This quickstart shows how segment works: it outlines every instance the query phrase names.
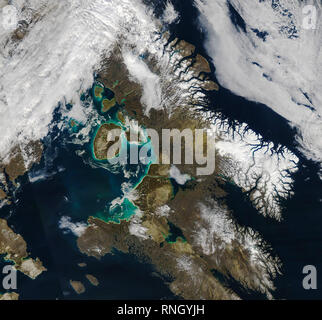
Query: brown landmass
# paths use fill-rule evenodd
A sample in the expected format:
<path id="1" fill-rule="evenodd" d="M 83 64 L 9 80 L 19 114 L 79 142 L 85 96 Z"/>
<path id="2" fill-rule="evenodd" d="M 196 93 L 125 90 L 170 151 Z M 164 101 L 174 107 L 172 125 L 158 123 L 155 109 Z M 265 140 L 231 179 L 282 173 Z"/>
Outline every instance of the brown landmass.
<path id="1" fill-rule="evenodd" d="M 0 161 L 0 171 L 4 171 L 9 177 L 10 181 L 15 182 L 17 178 L 23 175 L 31 168 L 33 164 L 40 162 L 42 156 L 43 148 L 41 142 L 37 141 L 31 141 L 25 147 L 17 146 L 15 147 L 9 152 L 8 161 L 4 160 Z M 24 159 L 23 153 L 26 157 Z"/>
<path id="2" fill-rule="evenodd" d="M 103 99 L 102 104 L 102 112 L 104 113 L 108 111 L 113 107 L 114 107 L 116 103 L 116 99 L 114 98 L 110 99 L 112 100 L 107 99 Z"/>
<path id="3" fill-rule="evenodd" d="M 82 268 L 84 268 L 88 265 L 85 263 L 78 263 L 78 266 Z"/>
<path id="4" fill-rule="evenodd" d="M 115 96 L 114 97 L 117 103 L 121 105 L 125 98 L 126 104 L 134 106 L 136 105 L 140 105 L 141 93 L 141 86 L 137 83 L 131 80 L 126 66 L 123 61 L 120 47 L 115 47 L 115 48 L 111 55 L 108 59 L 108 63 L 104 64 L 99 73 L 98 78 L 99 81 L 104 84 L 104 86 L 110 89 L 114 92 Z"/>
<path id="5" fill-rule="evenodd" d="M 34 279 L 43 272 L 47 270 L 42 263 L 38 258 L 35 260 L 31 258 L 28 258 L 27 245 L 25 241 L 21 235 L 14 233 L 12 229 L 8 227 L 6 220 L 0 218 L 0 254 L 5 254 L 5 260 L 9 260 L 15 263 L 15 268 L 28 276 L 33 279 Z"/>
<path id="6" fill-rule="evenodd" d="M 70 280 L 70 284 L 71 286 L 77 294 L 81 294 L 85 292 L 86 291 L 84 286 L 81 281 L 76 281 Z"/>
<path id="7" fill-rule="evenodd" d="M 86 277 L 90 283 L 94 286 L 98 286 L 99 284 L 99 282 L 97 278 L 92 275 L 88 274 L 86 274 Z"/>
<path id="8" fill-rule="evenodd" d="M 31 168 L 33 164 L 40 162 L 42 156 L 43 148 L 42 144 L 38 141 L 30 141 L 27 145 L 23 146 L 18 145 L 11 149 L 8 154 L 7 158 L 0 158 L 0 201 L 5 201 L 1 203 L 9 205 L 11 204 L 11 199 L 17 186 L 17 179 L 25 174 Z M 9 185 L 12 184 L 12 187 Z"/>
<path id="9" fill-rule="evenodd" d="M 210 240 L 212 245 L 216 247 L 216 252 L 206 253 L 196 240 L 200 228 L 204 228 L 209 233 L 209 223 L 202 218 L 199 204 L 215 199 L 226 209 L 224 201 L 225 193 L 222 187 L 223 182 L 217 165 L 214 174 L 187 182 L 184 190 L 179 189 L 175 196 L 169 177 L 170 165 L 151 165 L 148 174 L 136 188 L 138 196 L 134 202 L 140 209 L 143 214 L 140 220 L 141 225 L 145 228 L 147 237 L 143 238 L 133 235 L 129 231 L 132 221 L 123 221 L 119 224 L 105 222 L 91 216 L 88 221 L 89 225 L 85 232 L 78 238 L 77 243 L 81 252 L 99 259 L 104 255 L 113 253 L 113 248 L 125 253 L 133 253 L 145 262 L 151 263 L 169 284 L 170 289 L 177 295 L 186 299 L 240 299 L 239 295 L 226 285 L 216 274 L 220 274 L 228 279 L 232 278 L 246 290 L 253 290 L 264 294 L 266 284 L 261 280 L 263 271 L 250 260 L 250 253 L 241 240 L 235 239 L 228 245 L 214 232 Z M 197 115 L 195 110 L 191 111 L 191 107 L 196 102 L 193 98 L 186 104 L 181 105 L 170 112 L 166 109 L 158 110 L 152 109 L 147 116 L 140 102 L 142 94 L 140 86 L 130 80 L 129 74 L 117 48 L 100 72 L 100 81 L 110 88 L 119 80 L 118 85 L 113 88 L 118 102 L 124 98 L 129 91 L 121 114 L 138 121 L 140 125 L 149 128 L 154 128 L 160 134 L 163 128 L 182 130 L 188 128 L 192 130 L 209 127 L 208 121 Z M 176 39 L 168 46 L 174 50 L 179 50 L 182 55 L 182 61 L 188 61 L 194 77 L 200 80 L 200 87 L 206 90 L 219 90 L 218 85 L 209 80 L 208 74 L 211 70 L 206 59 L 195 53 L 195 47 L 183 41 Z M 176 165 L 182 174 L 188 174 L 193 177 L 196 171 L 196 165 L 183 165 Z M 173 235 L 169 224 L 175 225 L 183 235 L 170 242 L 168 237 Z M 169 208 L 170 214 L 159 214 L 157 210 L 164 206 Z M 151 70 L 158 72 L 152 58 L 147 62 Z M 216 154 L 216 164 L 226 160 Z M 187 148 L 194 147 L 182 144 L 182 157 Z M 227 221 L 231 218 L 227 209 Z M 160 149 L 158 154 L 162 156 Z"/>
<path id="10" fill-rule="evenodd" d="M 0 200 L 2 200 L 6 199 L 7 195 L 1 188 L 0 190 Z"/>
<path id="11" fill-rule="evenodd" d="M 140 195 L 137 200 L 134 201 L 135 205 L 145 212 L 149 212 L 153 213 L 157 208 L 167 203 L 171 198 L 173 194 L 173 190 L 172 185 L 169 179 L 161 177 L 154 177 L 147 176 L 143 180 L 137 189 Z"/>
<path id="12" fill-rule="evenodd" d="M 190 72 L 192 72 L 195 78 L 200 80 L 200 87 L 208 91 L 219 90 L 218 84 L 211 80 L 210 77 L 211 68 L 207 60 L 203 56 L 198 53 L 196 53 L 196 49 L 194 45 L 190 44 L 183 40 L 176 38 L 168 45 L 172 50 L 176 50 L 180 52 L 182 56 L 181 64 L 184 61 L 190 63 L 188 68 Z M 181 66 L 179 64 L 177 67 Z"/>
<path id="13" fill-rule="evenodd" d="M 32 141 L 23 147 L 18 145 L 12 149 L 6 159 L 0 159 L 0 170 L 2 187 L 0 189 L 0 200 L 5 200 L 7 204 L 11 204 L 10 198 L 9 194 L 14 193 L 15 190 L 10 190 L 17 187 L 17 179 L 22 176 L 31 168 L 33 164 L 40 162 L 42 155 L 43 147 L 40 141 Z M 0 254 L 6 254 L 5 259 L 14 262 L 15 268 L 33 279 L 39 276 L 42 272 L 47 270 L 38 258 L 34 259 L 28 257 L 27 244 L 21 235 L 14 233 L 12 229 L 8 227 L 6 220 L 0 218 Z M 11 181 L 13 187 L 9 187 Z"/>
<path id="14" fill-rule="evenodd" d="M 14 292 L 10 292 L 12 293 L 8 293 L 0 294 L 0 300 L 19 300 L 19 294 Z"/>
<path id="15" fill-rule="evenodd" d="M 115 141 L 109 141 L 108 143 L 108 135 L 110 131 L 114 129 L 118 129 L 121 130 L 121 127 L 118 126 L 113 123 L 106 123 L 102 125 L 101 126 L 96 134 L 94 141 L 94 155 L 97 160 L 107 160 L 107 153 L 110 147 L 119 141 L 119 137 L 116 137 Z M 116 150 L 114 156 L 118 156 L 119 150 Z"/>

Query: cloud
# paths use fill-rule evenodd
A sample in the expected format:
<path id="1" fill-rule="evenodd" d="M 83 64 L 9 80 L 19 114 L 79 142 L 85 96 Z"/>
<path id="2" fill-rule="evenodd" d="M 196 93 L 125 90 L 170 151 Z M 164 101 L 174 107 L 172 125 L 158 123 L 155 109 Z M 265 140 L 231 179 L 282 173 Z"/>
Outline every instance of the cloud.
<path id="1" fill-rule="evenodd" d="M 168 205 L 164 205 L 156 209 L 155 214 L 160 217 L 169 217 L 169 216 L 171 209 Z"/>
<path id="2" fill-rule="evenodd" d="M 179 14 L 175 9 L 173 5 L 170 1 L 168 1 L 165 8 L 162 19 L 165 23 L 170 24 L 174 23 L 175 22 L 179 22 Z"/>
<path id="3" fill-rule="evenodd" d="M 273 6 L 270 1 L 232 0 L 230 8 L 226 0 L 196 0 L 195 2 L 200 11 L 200 21 L 207 31 L 207 49 L 209 54 L 213 59 L 216 69 L 216 75 L 220 84 L 237 94 L 250 100 L 265 104 L 289 121 L 297 128 L 299 133 L 297 138 L 300 143 L 300 149 L 307 157 L 322 162 L 322 119 L 322 93 L 320 89 L 322 78 L 322 53 L 320 46 L 322 39 L 321 27 L 322 23 L 320 18 L 316 30 L 306 30 L 302 28 L 303 16 L 302 8 L 306 3 L 300 4 L 296 1 L 277 1 Z M 239 21 L 239 27 L 235 21 Z"/>
<path id="4" fill-rule="evenodd" d="M 172 165 L 169 172 L 170 173 L 170 177 L 174 179 L 179 185 L 184 185 L 187 181 L 191 180 L 191 176 L 187 174 L 181 174 L 180 170 L 176 167 L 177 166 Z"/>
<path id="5" fill-rule="evenodd" d="M 151 108 L 158 109 L 162 106 L 161 98 L 161 94 L 160 79 L 156 74 L 151 71 L 144 61 L 143 62 L 140 58 L 128 51 L 123 54 L 124 61 L 130 73 L 134 80 L 141 84 L 143 89 L 143 93 L 141 101 L 144 106 L 146 107 L 145 112 L 148 113 Z"/>
<path id="6" fill-rule="evenodd" d="M 153 18 L 148 12 L 140 0 L 112 0 L 108 1 L 98 0 L 89 1 L 85 0 L 54 1 L 48 0 L 29 0 L 21 18 L 28 22 L 28 32 L 24 38 L 18 42 L 13 41 L 10 34 L 4 28 L 0 27 L 0 133 L 0 157 L 6 154 L 11 147 L 19 143 L 40 139 L 47 135 L 48 127 L 53 117 L 53 111 L 59 102 L 65 103 L 73 102 L 76 106 L 80 105 L 80 93 L 92 86 L 94 70 L 98 69 L 103 55 L 112 50 L 115 43 L 120 35 L 124 35 L 124 41 L 139 46 L 148 46 L 152 41 L 151 35 L 155 29 Z M 35 13 L 39 14 L 39 19 L 36 23 L 31 19 Z M 78 106 L 78 111 L 73 116 L 84 118 Z"/>
<path id="7" fill-rule="evenodd" d="M 59 224 L 59 228 L 65 230 L 65 233 L 72 232 L 75 236 L 80 237 L 85 231 L 87 227 L 87 224 L 80 222 L 73 223 L 71 220 L 71 218 L 67 216 L 64 216 L 60 219 Z"/>

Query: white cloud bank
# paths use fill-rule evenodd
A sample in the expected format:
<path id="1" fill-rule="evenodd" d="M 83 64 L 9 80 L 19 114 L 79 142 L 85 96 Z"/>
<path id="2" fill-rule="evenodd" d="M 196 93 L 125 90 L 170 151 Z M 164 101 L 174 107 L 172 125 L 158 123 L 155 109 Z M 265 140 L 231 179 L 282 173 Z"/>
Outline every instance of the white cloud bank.
<path id="1" fill-rule="evenodd" d="M 230 0 L 231 4 L 245 22 L 246 32 L 237 29 L 232 22 L 226 0 L 194 0 L 200 11 L 200 21 L 208 32 L 207 49 L 214 62 L 216 69 L 216 75 L 220 84 L 237 94 L 251 100 L 265 104 L 292 123 L 300 131 L 297 138 L 306 157 L 318 161 L 322 161 L 322 93 L 321 89 L 322 75 L 322 53 L 321 49 L 322 33 L 322 19 L 317 19 L 317 25 L 315 30 L 306 30 L 302 28 L 304 16 L 302 10 L 303 6 L 312 2 L 306 0 L 301 4 L 297 1 L 286 0 L 274 1 L 274 7 L 271 1 L 237 0 Z M 258 32 L 266 32 L 265 41 L 258 36 Z M 318 8 L 319 15 L 322 8 Z"/>
<path id="2" fill-rule="evenodd" d="M 115 42 L 120 35 L 127 39 L 123 40 L 138 45 L 151 42 L 151 33 L 156 29 L 152 16 L 146 12 L 146 7 L 138 0 L 63 0 L 59 1 L 45 0 L 30 0 L 25 2 L 26 8 L 21 14 L 21 19 L 25 19 L 29 24 L 27 35 L 21 41 L 15 42 L 11 40 L 11 35 L 0 23 L 0 158 L 4 156 L 13 145 L 27 141 L 40 139 L 48 133 L 48 125 L 52 119 L 54 108 L 61 102 L 72 102 L 77 105 L 79 101 L 80 91 L 86 89 L 93 84 L 93 71 L 98 67 L 103 55 L 112 50 Z M 35 14 L 40 14 L 40 19 L 36 22 L 32 22 L 32 18 Z"/>
<path id="3" fill-rule="evenodd" d="M 158 109 L 162 106 L 161 98 L 161 94 L 160 79 L 157 75 L 150 70 L 146 63 L 139 58 L 131 52 L 125 51 L 123 54 L 124 61 L 128 69 L 131 76 L 134 80 L 142 85 L 143 93 L 141 101 L 145 108 L 146 115 L 148 114 L 151 108 Z"/>

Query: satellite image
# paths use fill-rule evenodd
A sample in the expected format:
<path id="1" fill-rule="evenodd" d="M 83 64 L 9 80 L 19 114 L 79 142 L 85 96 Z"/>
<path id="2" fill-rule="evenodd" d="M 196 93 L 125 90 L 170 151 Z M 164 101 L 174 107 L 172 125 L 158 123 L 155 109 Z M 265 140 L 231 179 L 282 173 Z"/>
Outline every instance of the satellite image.
<path id="1" fill-rule="evenodd" d="M 0 0 L 0 300 L 155 300 L 159 301 L 210 300 L 297 300 L 322 299 L 322 283 L 318 282 L 322 266 L 322 0 Z M 136 314 L 127 304 L 117 314 Z M 152 311 L 141 309 L 146 318 Z"/>

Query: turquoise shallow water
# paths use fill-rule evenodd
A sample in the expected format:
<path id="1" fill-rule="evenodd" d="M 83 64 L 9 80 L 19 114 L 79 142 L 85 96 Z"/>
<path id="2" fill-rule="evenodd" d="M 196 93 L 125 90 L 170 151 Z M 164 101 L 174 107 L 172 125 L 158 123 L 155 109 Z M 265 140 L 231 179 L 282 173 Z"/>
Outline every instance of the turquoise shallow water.
<path id="1" fill-rule="evenodd" d="M 91 134 L 91 142 L 85 148 L 88 154 L 85 157 L 85 162 L 94 163 L 94 166 L 98 164 L 103 168 L 110 172 L 108 181 L 113 181 L 113 190 L 120 190 L 114 194 L 107 197 L 104 196 L 104 189 L 96 192 L 100 197 L 99 201 L 105 201 L 106 205 L 100 208 L 92 215 L 108 222 L 120 223 L 121 220 L 128 220 L 136 213 L 137 208 L 128 196 L 120 191 L 122 191 L 130 194 L 139 184 L 147 173 L 151 162 L 145 164 L 139 163 L 135 165 L 130 164 L 129 156 L 131 148 L 135 148 L 137 146 L 127 141 L 125 132 L 127 128 L 123 122 L 118 118 L 118 112 L 122 110 L 122 105 L 117 104 L 107 112 L 102 112 L 102 102 L 105 98 L 110 100 L 114 98 L 114 94 L 112 90 L 105 88 L 100 82 L 95 82 L 92 89 L 87 93 L 82 95 L 83 102 L 91 104 L 94 109 L 104 120 L 92 127 Z M 121 148 L 118 156 L 110 159 L 112 161 L 120 159 L 120 155 L 124 154 L 128 164 L 116 164 L 118 168 L 117 173 L 115 173 L 115 164 L 110 163 L 109 160 L 100 160 L 96 159 L 93 145 L 95 137 L 100 127 L 105 123 L 117 125 L 122 130 L 121 141 Z M 82 124 L 72 120 L 71 132 L 76 133 L 82 128 Z M 145 147 L 153 154 L 152 146 L 148 138 L 146 143 L 139 144 L 138 150 Z M 79 201 L 73 202 L 75 206 L 79 206 Z M 98 97 L 95 89 L 100 88 Z M 127 183 L 126 188 L 123 188 L 123 183 Z M 125 178 L 127 174 L 130 178 Z M 98 189 L 95 186 L 94 190 Z"/>
<path id="2" fill-rule="evenodd" d="M 35 281 L 18 272 L 18 291 L 22 299 L 142 299 L 158 299 L 175 298 L 171 293 L 163 280 L 155 276 L 153 267 L 139 262 L 136 257 L 116 252 L 112 255 L 105 256 L 101 261 L 81 254 L 76 243 L 76 236 L 71 232 L 65 229 L 59 229 L 59 223 L 62 217 L 69 217 L 71 222 L 85 224 L 89 216 L 95 216 L 107 222 L 119 223 L 123 219 L 128 219 L 135 213 L 137 208 L 123 193 L 122 184 L 128 181 L 130 186 L 129 191 L 140 183 L 148 171 L 149 165 L 126 165 L 126 171 L 136 173 L 127 179 L 123 170 L 106 170 L 109 165 L 106 161 L 101 162 L 94 159 L 92 149 L 92 143 L 99 125 L 93 127 L 90 133 L 92 139 L 86 144 L 80 147 L 72 142 L 73 136 L 82 128 L 82 124 L 72 119 L 65 119 L 66 125 L 65 129 L 59 129 L 55 126 L 44 142 L 45 147 L 43 159 L 39 165 L 35 165 L 29 173 L 31 178 L 41 178 L 31 184 L 26 174 L 21 180 L 22 185 L 17 195 L 18 201 L 13 207 L 1 209 L 1 217 L 8 219 L 8 223 L 14 230 L 22 235 L 28 244 L 28 249 L 33 258 L 40 257 L 48 271 L 40 275 Z M 86 288 L 86 292 L 79 297 L 71 288 L 69 284 L 70 279 L 82 281 Z M 100 283 L 99 287 L 93 287 L 85 277 L 86 272 L 97 277 Z M 117 106 L 106 115 L 106 121 L 111 121 L 120 124 L 116 116 Z M 82 96 L 83 104 L 90 103 L 91 96 L 87 94 Z M 61 121 L 61 116 L 57 107 L 54 119 L 54 123 Z M 79 262 L 85 262 L 88 267 L 83 269 L 78 266 Z M 81 156 L 76 154 L 80 148 L 86 152 Z M 132 147 L 125 140 L 124 147 Z M 1 260 L 0 268 L 7 263 Z"/>
<path id="3" fill-rule="evenodd" d="M 164 281 L 154 275 L 153 267 L 139 262 L 136 257 L 116 252 L 112 255 L 108 255 L 100 261 L 81 254 L 76 244 L 76 237 L 70 232 L 66 233 L 58 227 L 61 217 L 66 216 L 70 217 L 72 222 L 85 222 L 89 216 L 102 214 L 102 219 L 117 222 L 121 219 L 130 217 L 136 209 L 131 202 L 125 198 L 122 205 L 114 207 L 110 212 L 110 205 L 113 200 L 122 196 L 121 185 L 125 180 L 123 174 L 115 174 L 101 167 L 95 168 L 89 166 L 83 158 L 76 155 L 77 146 L 61 143 L 63 139 L 68 139 L 69 132 L 66 131 L 57 136 L 48 143 L 45 152 L 45 156 L 41 164 L 34 167 L 31 174 L 39 173 L 46 174 L 47 178 L 30 184 L 26 175 L 22 180 L 22 186 L 18 195 L 19 201 L 10 211 L 8 207 L 1 212 L 2 216 L 8 218 L 9 225 L 13 225 L 15 231 L 21 233 L 27 242 L 33 257 L 39 257 L 48 269 L 34 281 L 18 272 L 18 291 L 23 299 L 93 299 L 153 299 L 174 298 Z M 73 292 L 69 284 L 69 279 L 82 281 L 86 288 L 86 292 L 80 296 Z M 86 273 L 93 274 L 100 282 L 99 287 L 93 287 L 85 278 Z M 84 269 L 77 266 L 81 262 L 85 262 L 88 266 Z M 141 175 L 137 176 L 132 183 L 140 181 Z M 91 157 L 90 148 L 87 155 Z M 51 163 L 45 160 L 52 159 Z"/>

